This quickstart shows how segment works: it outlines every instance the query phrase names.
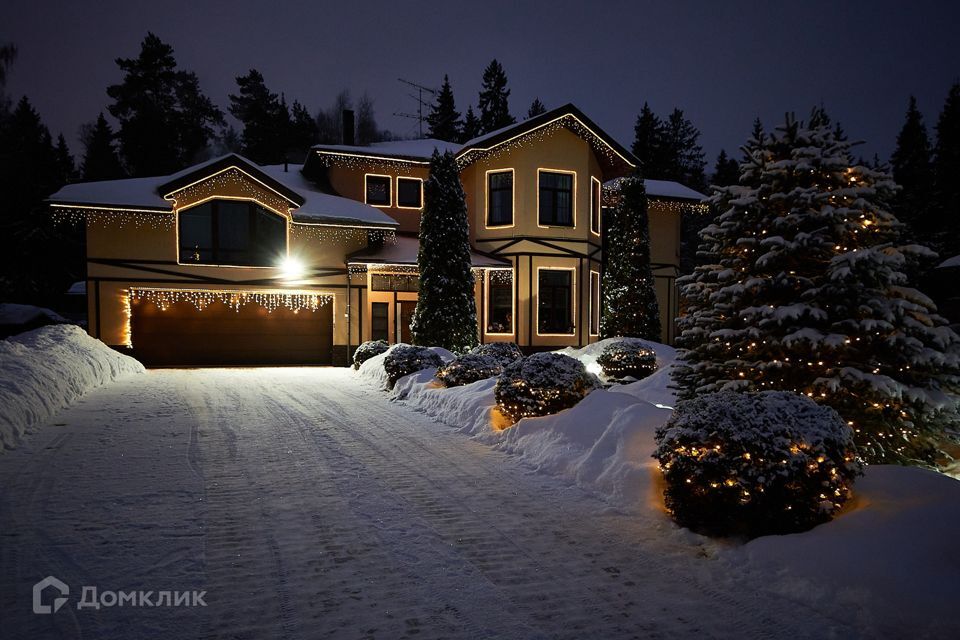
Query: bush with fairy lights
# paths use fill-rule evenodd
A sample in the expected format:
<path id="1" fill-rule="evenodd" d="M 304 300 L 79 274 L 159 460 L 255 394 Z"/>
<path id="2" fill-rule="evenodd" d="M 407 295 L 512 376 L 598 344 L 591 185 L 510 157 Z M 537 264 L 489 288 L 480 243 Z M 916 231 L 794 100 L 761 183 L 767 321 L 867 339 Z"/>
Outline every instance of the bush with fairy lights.
<path id="1" fill-rule="evenodd" d="M 366 361 L 373 357 L 385 352 L 389 349 L 389 344 L 383 340 L 375 340 L 362 343 L 355 351 L 353 357 L 353 365 L 356 370 Z"/>
<path id="2" fill-rule="evenodd" d="M 492 356 L 470 352 L 460 356 L 440 367 L 436 375 L 437 379 L 446 387 L 460 386 L 499 375 L 503 369 L 503 365 Z"/>
<path id="3" fill-rule="evenodd" d="M 597 359 L 597 363 L 602 369 L 604 376 L 614 382 L 624 383 L 645 378 L 657 370 L 656 353 L 648 344 L 641 340 L 634 338 L 622 338 L 608 344 Z"/>
<path id="4" fill-rule="evenodd" d="M 426 347 L 401 344 L 393 347 L 384 358 L 384 368 L 388 376 L 391 389 L 399 379 L 407 375 L 429 368 L 438 368 L 443 365 L 443 361 L 438 354 Z"/>
<path id="5" fill-rule="evenodd" d="M 819 405 L 809 398 L 792 392 L 770 391 L 750 393 L 722 392 L 700 396 L 680 403 L 670 420 L 656 431 L 657 448 L 654 454 L 666 479 L 665 503 L 677 524 L 706 535 L 751 537 L 802 531 L 829 520 L 850 497 L 853 479 L 862 473 L 853 442 L 853 432 L 832 408 Z"/>
<path id="6" fill-rule="evenodd" d="M 600 384 L 596 377 L 587 372 L 583 364 L 578 360 L 562 354 L 545 352 L 535 354 L 506 366 L 496 382 L 495 396 L 500 412 L 515 421 L 525 417 L 549 415 L 573 406 Z"/>
<path id="7" fill-rule="evenodd" d="M 470 353 L 492 357 L 498 361 L 504 366 L 523 358 L 523 353 L 517 344 L 513 342 L 492 342 L 479 345 L 473 348 Z"/>

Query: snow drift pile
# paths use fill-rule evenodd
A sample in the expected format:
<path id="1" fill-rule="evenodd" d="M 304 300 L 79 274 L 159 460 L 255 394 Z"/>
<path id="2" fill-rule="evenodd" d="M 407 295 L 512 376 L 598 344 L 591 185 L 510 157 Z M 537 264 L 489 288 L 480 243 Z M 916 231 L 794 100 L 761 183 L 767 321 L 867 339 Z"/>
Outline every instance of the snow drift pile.
<path id="1" fill-rule="evenodd" d="M 38 425 L 91 389 L 130 374 L 142 373 L 144 368 L 138 361 L 114 351 L 75 325 L 53 325 L 44 327 L 0 341 L 0 450 L 13 448 L 23 433 Z"/>

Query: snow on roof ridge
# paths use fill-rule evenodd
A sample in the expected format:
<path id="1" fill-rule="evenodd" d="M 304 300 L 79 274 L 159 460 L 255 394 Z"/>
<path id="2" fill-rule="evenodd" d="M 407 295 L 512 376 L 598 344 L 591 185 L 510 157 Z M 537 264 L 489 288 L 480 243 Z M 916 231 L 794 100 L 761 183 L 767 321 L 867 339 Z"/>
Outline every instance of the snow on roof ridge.
<path id="1" fill-rule="evenodd" d="M 644 178 L 644 183 L 647 195 L 656 197 L 667 198 L 702 201 L 707 199 L 707 196 L 677 181 L 663 180 Z M 622 177 L 609 180 L 603 186 L 616 189 L 624 178 Z"/>

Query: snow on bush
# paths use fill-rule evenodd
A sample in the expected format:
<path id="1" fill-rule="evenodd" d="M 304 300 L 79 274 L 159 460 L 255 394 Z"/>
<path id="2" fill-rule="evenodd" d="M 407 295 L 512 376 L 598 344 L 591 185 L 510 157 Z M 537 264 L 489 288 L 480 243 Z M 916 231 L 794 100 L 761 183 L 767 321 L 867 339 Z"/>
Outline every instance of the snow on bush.
<path id="1" fill-rule="evenodd" d="M 515 421 L 525 417 L 549 415 L 573 406 L 600 384 L 587 370 L 581 362 L 571 357 L 556 353 L 537 353 L 506 366 L 498 379 L 495 388 L 495 397 L 501 412 Z"/>
<path id="2" fill-rule="evenodd" d="M 452 361 L 440 367 L 436 374 L 436 378 L 446 387 L 462 386 L 480 380 L 494 377 L 499 375 L 503 369 L 502 363 L 492 356 L 479 354 L 470 352 L 459 356 Z"/>
<path id="3" fill-rule="evenodd" d="M 367 360 L 375 356 L 385 352 L 389 349 L 389 344 L 383 340 L 375 340 L 373 341 L 367 341 L 358 346 L 353 355 L 353 363 L 354 369 L 358 369 Z"/>
<path id="4" fill-rule="evenodd" d="M 523 358 L 523 353 L 517 344 L 512 342 L 493 342 L 479 345 L 472 350 L 471 353 L 481 355 L 490 356 L 494 358 L 504 366 Z"/>
<path id="5" fill-rule="evenodd" d="M 636 338 L 621 338 L 608 344 L 597 359 L 604 375 L 614 382 L 627 383 L 642 379 L 657 371 L 657 354 L 646 342 Z"/>
<path id="6" fill-rule="evenodd" d="M 50 325 L 0 341 L 0 449 L 13 448 L 23 433 L 42 423 L 55 413 L 72 403 L 89 390 L 127 375 L 144 372 L 144 367 L 134 359 L 116 352 L 97 340 L 90 337 L 81 328 L 71 325 Z"/>
<path id="7" fill-rule="evenodd" d="M 745 535 L 749 537 L 806 530 L 831 518 L 850 496 L 851 481 L 862 471 L 856 459 L 851 430 L 833 409 L 818 405 L 807 397 L 790 392 L 768 391 L 756 393 L 722 392 L 700 396 L 680 403 L 671 419 L 656 431 L 657 449 L 654 455 L 660 463 L 667 484 L 665 504 L 679 525 L 710 535 Z"/>
<path id="8" fill-rule="evenodd" d="M 443 358 L 427 347 L 399 344 L 390 349 L 385 355 L 383 362 L 384 369 L 388 377 L 388 384 L 392 388 L 400 378 L 424 369 L 438 368 L 444 363 Z"/>

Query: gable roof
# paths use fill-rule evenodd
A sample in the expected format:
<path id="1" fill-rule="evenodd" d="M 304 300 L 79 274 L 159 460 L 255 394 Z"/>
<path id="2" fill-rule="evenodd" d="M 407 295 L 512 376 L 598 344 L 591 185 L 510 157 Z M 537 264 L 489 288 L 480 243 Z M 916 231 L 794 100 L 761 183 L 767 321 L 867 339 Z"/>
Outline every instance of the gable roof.
<path id="1" fill-rule="evenodd" d="M 624 175 L 638 164 L 638 160 L 625 148 L 600 128 L 573 104 L 567 104 L 550 111 L 475 138 L 463 144 L 431 139 L 384 142 L 366 146 L 314 145 L 306 162 L 318 155 L 349 156 L 416 164 L 427 164 L 434 150 L 453 152 L 462 166 L 469 164 L 502 146 L 543 130 L 566 128 L 587 141 L 594 149 L 599 160 L 610 176 Z"/>
<path id="2" fill-rule="evenodd" d="M 168 196 L 185 187 L 231 168 L 236 168 L 281 196 L 291 203 L 293 221 L 302 223 L 391 228 L 398 226 L 396 221 L 378 209 L 351 199 L 325 193 L 303 176 L 300 165 L 289 165 L 289 170 L 285 170 L 283 165 L 261 166 L 236 154 L 229 154 L 189 167 L 172 175 L 141 178 L 134 178 L 70 184 L 63 187 L 45 201 L 52 206 L 57 206 L 165 213 L 172 212 L 175 204 Z"/>

